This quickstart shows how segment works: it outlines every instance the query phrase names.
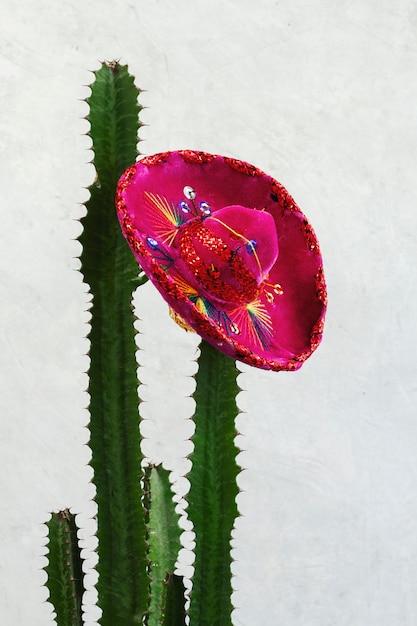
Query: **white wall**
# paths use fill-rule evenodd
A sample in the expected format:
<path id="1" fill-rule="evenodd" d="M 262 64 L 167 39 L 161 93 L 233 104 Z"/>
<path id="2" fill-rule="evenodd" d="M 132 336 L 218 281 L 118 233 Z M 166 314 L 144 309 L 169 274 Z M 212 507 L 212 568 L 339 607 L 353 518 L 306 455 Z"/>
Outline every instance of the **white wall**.
<path id="1" fill-rule="evenodd" d="M 0 622 L 6 626 L 43 626 L 53 622 L 43 583 L 45 521 L 49 511 L 71 506 L 79 515 L 87 547 L 93 527 L 91 472 L 88 467 L 86 393 L 86 290 L 77 271 L 79 219 L 93 173 L 89 161 L 85 102 L 81 102 L 100 60 L 118 58 L 128 65 L 143 90 L 143 153 L 186 147 L 231 155 L 252 162 L 283 182 L 310 218 L 320 238 L 325 261 L 330 301 L 324 344 L 299 373 L 275 374 L 242 367 L 239 424 L 243 472 L 235 546 L 235 626 L 415 626 L 417 622 L 417 567 L 416 252 L 417 4 L 410 0 L 279 0 L 187 0 L 33 2 L 5 0 L 0 7 L 1 300 L 0 583 Z M 191 393 L 196 340 L 173 325 L 159 296 L 147 285 L 136 302 L 142 330 L 143 395 L 147 454 L 181 474 L 188 468 L 182 457 L 189 452 L 191 399 L 182 399 Z"/>

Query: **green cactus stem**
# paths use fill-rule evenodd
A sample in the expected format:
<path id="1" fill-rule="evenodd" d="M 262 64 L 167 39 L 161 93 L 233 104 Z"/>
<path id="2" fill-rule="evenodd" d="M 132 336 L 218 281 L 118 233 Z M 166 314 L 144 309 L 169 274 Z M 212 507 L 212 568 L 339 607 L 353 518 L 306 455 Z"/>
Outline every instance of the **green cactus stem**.
<path id="1" fill-rule="evenodd" d="M 90 443 L 96 491 L 98 535 L 98 604 L 102 611 L 101 626 L 123 626 L 140 624 L 147 610 L 148 580 L 147 572 L 145 515 L 142 501 L 140 436 L 139 429 L 137 368 L 132 291 L 138 283 L 138 266 L 123 237 L 117 219 L 114 203 L 116 184 L 124 169 L 136 160 L 139 122 L 138 90 L 126 67 L 115 62 L 103 64 L 96 73 L 87 102 L 90 110 L 87 118 L 91 125 L 90 134 L 93 144 L 96 179 L 90 188 L 90 198 L 86 204 L 87 212 L 82 221 L 84 229 L 79 239 L 82 245 L 81 270 L 93 296 L 91 312 L 89 388 L 90 400 Z"/>
<path id="2" fill-rule="evenodd" d="M 160 465 L 147 468 L 145 475 L 145 505 L 148 511 L 148 527 L 150 592 L 149 614 L 145 619 L 145 625 L 150 626 L 159 626 L 166 623 L 172 626 L 175 622 L 167 621 L 167 601 L 169 605 L 169 613 L 171 617 L 176 612 L 185 619 L 185 598 L 183 592 L 181 604 L 181 594 L 179 580 L 173 578 L 176 563 L 181 545 L 180 539 L 181 531 L 178 524 L 179 516 L 176 512 L 169 477 L 169 472 Z M 168 594 L 171 596 L 168 602 Z"/>
<path id="3" fill-rule="evenodd" d="M 189 613 L 191 626 L 230 626 L 233 607 L 231 601 L 231 534 L 238 511 L 236 501 L 238 490 L 236 479 L 239 469 L 236 460 L 238 450 L 234 442 L 236 436 L 235 421 L 237 413 L 236 396 L 239 390 L 236 380 L 237 370 L 234 360 L 202 341 L 194 397 L 196 403 L 195 418 L 194 450 L 191 456 L 192 468 L 188 475 L 191 486 L 187 499 L 189 503 L 188 515 L 194 526 L 195 538 L 195 568 Z"/>
<path id="4" fill-rule="evenodd" d="M 49 599 L 55 610 L 57 623 L 61 626 L 82 626 L 82 598 L 84 591 L 84 577 L 77 535 L 75 516 L 66 509 L 57 513 L 53 513 L 51 519 L 47 524 L 48 530 L 48 563 L 45 568 L 48 578 L 46 584 L 49 591 Z"/>

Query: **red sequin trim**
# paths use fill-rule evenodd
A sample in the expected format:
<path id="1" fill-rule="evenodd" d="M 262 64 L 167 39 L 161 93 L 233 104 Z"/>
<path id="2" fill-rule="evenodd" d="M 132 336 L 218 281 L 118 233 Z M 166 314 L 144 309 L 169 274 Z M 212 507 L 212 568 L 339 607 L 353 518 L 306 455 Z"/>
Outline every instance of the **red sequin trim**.
<path id="1" fill-rule="evenodd" d="M 128 242 L 134 252 L 139 255 L 144 256 L 146 255 L 146 250 L 144 244 L 138 238 L 133 235 L 129 238 L 131 239 L 128 238 Z"/>
<path id="2" fill-rule="evenodd" d="M 310 341 L 311 351 L 314 351 L 318 347 L 321 342 L 324 328 L 324 317 L 322 317 L 314 326 L 310 337 Z"/>
<path id="3" fill-rule="evenodd" d="M 248 163 L 232 158 L 228 157 L 224 157 L 224 161 L 233 169 L 243 174 L 251 176 L 262 176 L 265 174 L 261 170 L 254 166 Z"/>
<path id="4" fill-rule="evenodd" d="M 196 163 L 201 164 L 208 163 L 212 161 L 218 157 L 212 154 L 200 151 L 183 150 L 177 152 L 183 159 L 185 161 L 189 163 Z"/>
<path id="5" fill-rule="evenodd" d="M 126 190 L 136 173 L 136 164 L 134 164 L 127 169 L 119 180 L 117 185 L 116 196 L 116 208 L 119 210 L 122 204 L 124 205 L 124 200 L 121 196 L 122 192 Z"/>
<path id="6" fill-rule="evenodd" d="M 327 305 L 327 293 L 325 280 L 323 266 L 321 266 L 316 274 L 315 278 L 316 286 L 316 293 L 317 297 L 322 304 L 326 307 Z"/>
<path id="7" fill-rule="evenodd" d="M 121 223 L 126 237 L 127 238 L 134 234 L 134 230 L 135 230 L 129 217 L 125 212 L 124 214 L 120 216 Z"/>
<path id="8" fill-rule="evenodd" d="M 295 360 L 291 360 L 285 363 L 279 363 L 276 361 L 270 360 L 257 355 L 249 349 L 233 341 L 236 352 L 236 357 L 249 365 L 264 369 L 269 369 L 273 371 L 294 370 L 299 369 L 300 365 Z"/>
<path id="9" fill-rule="evenodd" d="M 301 368 L 302 362 L 310 355 L 306 355 L 304 359 L 302 356 L 295 358 L 294 358 L 288 361 L 285 367 L 285 370 L 290 371 L 295 371 Z"/>
<path id="10" fill-rule="evenodd" d="M 126 189 L 135 175 L 136 174 L 137 166 L 135 163 L 125 170 L 125 171 L 124 175 L 121 180 L 121 188 L 122 190 Z"/>
<path id="11" fill-rule="evenodd" d="M 236 357 L 243 360 L 248 364 L 252 366 L 259 367 L 265 366 L 267 364 L 267 360 L 255 354 L 251 350 L 240 345 L 236 346 Z"/>
<path id="12" fill-rule="evenodd" d="M 274 200 L 278 202 L 279 206 L 284 210 L 287 210 L 291 212 L 301 212 L 300 209 L 292 197 L 288 192 L 283 185 L 274 179 L 272 179 L 271 186 L 271 193 Z"/>
<path id="13" fill-rule="evenodd" d="M 219 325 L 217 325 L 197 309 L 198 308 L 193 304 L 191 311 L 191 318 L 198 328 L 200 330 L 206 335 L 212 339 L 219 341 L 223 341 L 227 343 L 231 343 Z"/>
<path id="14" fill-rule="evenodd" d="M 181 291 L 174 281 L 169 277 L 167 273 L 159 264 L 156 259 L 152 258 L 151 267 L 152 273 L 166 293 L 173 298 L 177 300 L 184 301 L 189 301 L 185 294 Z"/>
<path id="15" fill-rule="evenodd" d="M 320 249 L 318 241 L 312 227 L 306 218 L 302 222 L 302 229 L 308 246 L 310 250 L 316 254 L 320 255 Z"/>
<path id="16" fill-rule="evenodd" d="M 125 203 L 123 198 L 119 196 L 117 196 L 115 204 L 116 204 L 116 209 L 118 213 L 121 213 L 125 208 Z"/>
<path id="17" fill-rule="evenodd" d="M 161 152 L 163 153 L 159 153 L 152 155 L 146 156 L 141 159 L 140 159 L 139 163 L 148 166 L 146 167 L 151 167 L 166 162 L 170 154 L 170 152 Z"/>
<path id="18" fill-rule="evenodd" d="M 294 369 L 298 369 L 309 357 L 311 353 L 311 350 L 302 353 L 291 359 L 290 362 L 293 366 Z"/>
<path id="19" fill-rule="evenodd" d="M 228 302 L 243 303 L 250 302 L 256 298 L 258 291 L 258 286 L 255 278 L 248 270 L 240 257 L 219 237 L 215 235 L 205 226 L 201 220 L 195 220 L 179 231 L 179 246 L 180 256 L 190 269 L 199 282 L 214 295 Z M 220 270 L 213 264 L 208 264 L 202 260 L 195 249 L 194 240 L 198 241 L 209 251 L 215 254 L 221 263 L 228 264 L 234 277 L 242 288 L 237 289 L 220 279 Z"/>

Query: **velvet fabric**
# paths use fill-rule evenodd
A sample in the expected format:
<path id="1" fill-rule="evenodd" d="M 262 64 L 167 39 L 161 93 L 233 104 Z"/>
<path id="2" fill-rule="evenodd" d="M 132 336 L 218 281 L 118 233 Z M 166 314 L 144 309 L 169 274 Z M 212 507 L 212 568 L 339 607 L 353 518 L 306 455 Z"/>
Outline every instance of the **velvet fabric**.
<path id="1" fill-rule="evenodd" d="M 162 153 L 145 157 L 126 170 L 118 184 L 116 206 L 122 230 L 140 265 L 168 303 L 180 325 L 195 331 L 215 347 L 234 358 L 261 368 L 276 370 L 297 370 L 321 342 L 327 298 L 320 247 L 312 227 L 293 199 L 280 183 L 250 164 L 231 158 L 188 150 Z"/>

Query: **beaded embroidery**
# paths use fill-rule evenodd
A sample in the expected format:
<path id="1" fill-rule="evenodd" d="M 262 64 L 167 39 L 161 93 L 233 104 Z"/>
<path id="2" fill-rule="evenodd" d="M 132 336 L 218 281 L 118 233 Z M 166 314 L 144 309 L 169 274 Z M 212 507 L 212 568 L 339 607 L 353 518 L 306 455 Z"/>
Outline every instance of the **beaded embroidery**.
<path id="1" fill-rule="evenodd" d="M 177 285 L 191 302 L 229 335 L 239 335 L 242 327 L 255 343 L 266 349 L 272 343 L 273 329 L 271 318 L 259 298 L 260 291 L 265 290 L 265 297 L 271 302 L 274 296 L 266 289 L 273 287 L 275 294 L 281 295 L 283 290 L 268 284 L 258 286 L 257 282 L 236 250 L 230 248 L 220 237 L 215 235 L 206 225 L 211 212 L 209 204 L 201 200 L 198 205 L 194 201 L 196 192 L 189 186 L 184 186 L 184 195 L 192 201 L 189 205 L 185 200 L 173 201 L 154 193 L 144 191 L 146 214 L 152 228 L 159 236 L 163 244 L 176 247 L 180 257 L 202 287 L 214 296 L 228 304 L 228 312 L 215 306 L 174 271 L 170 274 Z M 147 245 L 156 260 L 160 261 L 163 268 L 168 271 L 174 260 L 159 245 L 157 240 L 151 237 L 146 237 Z M 243 243 L 248 254 L 256 255 L 257 242 L 253 239 L 249 240 L 241 234 L 233 231 L 239 249 Z M 213 254 L 219 264 L 208 263 L 197 253 L 196 244 L 201 244 L 203 250 Z M 225 265 L 230 271 L 236 286 L 222 280 L 220 268 Z M 182 319 L 180 325 L 187 324 Z"/>

